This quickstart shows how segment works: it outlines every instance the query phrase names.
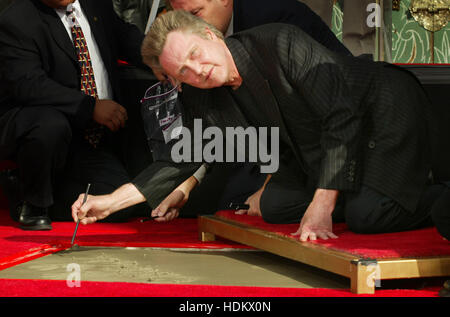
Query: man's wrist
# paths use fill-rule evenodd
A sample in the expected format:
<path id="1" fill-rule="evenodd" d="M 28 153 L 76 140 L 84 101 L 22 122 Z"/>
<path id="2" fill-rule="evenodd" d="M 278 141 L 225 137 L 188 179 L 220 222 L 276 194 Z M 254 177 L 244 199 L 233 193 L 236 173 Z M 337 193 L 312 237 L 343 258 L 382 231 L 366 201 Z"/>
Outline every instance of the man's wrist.
<path id="1" fill-rule="evenodd" d="M 111 214 L 117 211 L 128 207 L 145 201 L 146 199 L 142 194 L 137 188 L 137 187 L 130 183 L 127 183 L 118 188 L 117 190 L 112 193 L 107 195 L 108 207 L 107 209 L 110 215 Z"/>
<path id="2" fill-rule="evenodd" d="M 191 176 L 176 189 L 178 189 L 182 191 L 185 195 L 189 195 L 192 190 L 199 182 L 194 176 Z"/>
<path id="3" fill-rule="evenodd" d="M 338 190 L 328 189 L 320 189 L 320 188 L 316 190 L 316 191 L 313 198 L 313 202 L 321 205 L 322 208 L 326 210 L 331 214 L 333 211 L 335 207 L 339 193 L 339 191 Z"/>

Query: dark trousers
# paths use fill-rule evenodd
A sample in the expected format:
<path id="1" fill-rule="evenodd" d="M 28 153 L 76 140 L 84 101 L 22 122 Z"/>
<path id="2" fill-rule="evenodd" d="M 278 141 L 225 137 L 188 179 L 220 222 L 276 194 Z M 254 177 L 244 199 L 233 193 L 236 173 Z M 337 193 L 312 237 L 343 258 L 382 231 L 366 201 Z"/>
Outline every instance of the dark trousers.
<path id="1" fill-rule="evenodd" d="M 445 238 L 450 241 L 450 182 L 446 182 L 447 188 L 444 193 L 436 202 L 433 207 L 431 215 L 433 222 L 437 229 L 440 234 Z"/>
<path id="2" fill-rule="evenodd" d="M 446 185 L 442 184 L 430 185 L 423 193 L 415 211 L 406 210 L 394 200 L 383 195 L 370 187 L 363 185 L 357 193 L 340 193 L 333 215 L 333 222 L 346 222 L 350 230 L 357 233 L 378 233 L 395 232 L 415 229 L 434 224 L 431 220 L 431 213 L 440 207 L 435 206 L 435 202 L 448 190 Z M 267 223 L 299 223 L 310 203 L 313 197 L 315 189 L 312 185 L 312 181 L 305 177 L 296 165 L 294 159 L 281 164 L 277 173 L 273 175 L 266 187 L 261 199 L 260 205 L 263 218 Z M 446 212 L 449 208 L 440 208 Z"/>
<path id="3" fill-rule="evenodd" d="M 259 171 L 259 166 L 249 163 L 215 163 L 208 175 L 201 184 L 194 189 L 191 193 L 188 201 L 180 214 L 181 217 L 195 217 L 200 214 L 212 214 L 220 210 L 228 209 L 231 202 L 242 203 L 251 195 L 257 191 L 263 184 L 266 176 Z"/>
<path id="4" fill-rule="evenodd" d="M 83 136 L 75 133 L 65 115 L 50 107 L 32 107 L 28 108 L 14 109 L 1 116 L 1 121 L 7 123 L 0 127 L 2 155 L 14 160 L 18 163 L 21 198 L 29 203 L 38 207 L 49 207 L 51 220 L 71 220 L 71 206 L 81 193 L 85 192 L 87 184 L 91 183 L 90 194 L 96 195 L 107 194 L 130 181 L 127 173 L 114 149 L 114 139 L 108 139 L 96 149 L 83 140 Z M 109 217 L 106 221 L 121 221 L 127 219 L 143 207 L 139 206 L 125 209 Z"/>

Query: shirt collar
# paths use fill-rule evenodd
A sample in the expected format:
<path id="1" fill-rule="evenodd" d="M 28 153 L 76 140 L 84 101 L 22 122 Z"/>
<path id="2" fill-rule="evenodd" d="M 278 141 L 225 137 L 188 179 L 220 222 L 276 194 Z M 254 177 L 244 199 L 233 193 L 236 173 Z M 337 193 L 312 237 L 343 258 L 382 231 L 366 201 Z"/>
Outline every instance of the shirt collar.
<path id="1" fill-rule="evenodd" d="M 234 33 L 233 26 L 234 17 L 234 13 L 233 13 L 227 30 L 225 34 L 225 38 L 233 34 Z"/>
<path id="2" fill-rule="evenodd" d="M 71 7 L 73 8 L 73 12 L 77 18 L 80 17 L 81 11 L 81 9 L 80 4 L 78 0 L 75 0 L 73 3 L 69 4 L 66 8 L 56 9 L 55 10 L 57 13 L 61 18 L 66 15 L 67 8 Z"/>

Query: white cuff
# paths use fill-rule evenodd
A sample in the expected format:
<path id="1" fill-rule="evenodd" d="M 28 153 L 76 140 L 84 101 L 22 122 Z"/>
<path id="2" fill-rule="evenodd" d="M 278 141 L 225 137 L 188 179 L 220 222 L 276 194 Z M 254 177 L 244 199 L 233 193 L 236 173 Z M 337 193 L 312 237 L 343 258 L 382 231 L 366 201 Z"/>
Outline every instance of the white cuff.
<path id="1" fill-rule="evenodd" d="M 207 169 L 207 165 L 206 164 L 202 164 L 198 170 L 192 175 L 197 179 L 198 183 L 201 183 L 206 174 Z"/>

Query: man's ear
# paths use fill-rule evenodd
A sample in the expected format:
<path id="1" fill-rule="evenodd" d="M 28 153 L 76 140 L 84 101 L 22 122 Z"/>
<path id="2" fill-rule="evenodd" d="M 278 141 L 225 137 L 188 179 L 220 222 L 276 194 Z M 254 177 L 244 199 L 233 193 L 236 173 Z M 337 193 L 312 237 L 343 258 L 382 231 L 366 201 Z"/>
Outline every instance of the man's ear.
<path id="1" fill-rule="evenodd" d="M 208 27 L 205 27 L 205 32 L 207 36 L 207 38 L 211 40 L 215 40 L 217 39 L 217 35 Z"/>
<path id="2" fill-rule="evenodd" d="M 227 6 L 233 5 L 233 0 L 220 0 L 220 1 L 224 7 L 229 7 Z"/>

